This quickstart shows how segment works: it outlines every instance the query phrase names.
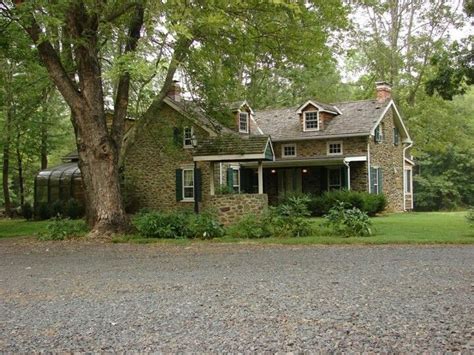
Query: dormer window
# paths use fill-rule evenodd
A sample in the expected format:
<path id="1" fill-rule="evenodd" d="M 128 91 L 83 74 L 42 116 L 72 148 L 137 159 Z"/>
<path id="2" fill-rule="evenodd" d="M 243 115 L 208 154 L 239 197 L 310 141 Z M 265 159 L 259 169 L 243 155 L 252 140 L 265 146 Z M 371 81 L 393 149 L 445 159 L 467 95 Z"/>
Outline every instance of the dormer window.
<path id="1" fill-rule="evenodd" d="M 239 132 L 242 133 L 248 133 L 249 131 L 249 116 L 247 112 L 240 112 L 239 115 Z"/>
<path id="2" fill-rule="evenodd" d="M 304 131 L 314 131 L 319 130 L 319 112 L 317 111 L 307 111 L 303 113 L 304 117 Z"/>

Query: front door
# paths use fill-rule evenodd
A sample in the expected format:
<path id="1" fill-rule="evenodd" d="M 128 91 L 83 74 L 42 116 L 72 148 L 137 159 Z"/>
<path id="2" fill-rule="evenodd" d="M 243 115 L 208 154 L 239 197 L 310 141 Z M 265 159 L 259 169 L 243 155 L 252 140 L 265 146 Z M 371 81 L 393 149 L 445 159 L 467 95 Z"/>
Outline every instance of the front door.
<path id="1" fill-rule="evenodd" d="M 287 168 L 283 169 L 278 169 L 278 192 L 279 196 L 284 196 L 290 194 L 302 193 L 302 186 L 301 169 L 297 168 Z"/>

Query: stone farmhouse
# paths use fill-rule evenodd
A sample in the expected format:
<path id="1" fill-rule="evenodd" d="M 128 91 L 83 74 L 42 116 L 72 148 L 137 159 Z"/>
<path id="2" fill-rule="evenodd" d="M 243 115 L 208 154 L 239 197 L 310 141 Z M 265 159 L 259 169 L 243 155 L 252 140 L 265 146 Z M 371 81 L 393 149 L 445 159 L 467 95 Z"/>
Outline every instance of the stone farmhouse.
<path id="1" fill-rule="evenodd" d="M 354 190 L 386 195 L 390 211 L 405 211 L 413 208 L 412 170 L 414 165 L 408 154 L 412 141 L 391 95 L 391 86 L 384 82 L 376 82 L 376 98 L 370 100 L 343 102 L 328 104 L 310 99 L 294 107 L 256 111 L 245 101 L 234 103 L 228 109 L 233 124 L 225 126 L 208 116 L 191 102 L 181 98 L 179 86 L 175 83 L 154 117 L 137 121 L 125 136 L 121 165 L 126 205 L 132 212 L 144 207 L 163 210 L 190 209 L 201 210 L 207 208 L 217 209 L 223 223 L 230 223 L 245 213 L 263 211 L 268 203 L 275 204 L 282 196 L 295 193 L 321 194 L 325 191 L 336 189 Z M 223 189 L 234 193 L 220 194 Z"/>

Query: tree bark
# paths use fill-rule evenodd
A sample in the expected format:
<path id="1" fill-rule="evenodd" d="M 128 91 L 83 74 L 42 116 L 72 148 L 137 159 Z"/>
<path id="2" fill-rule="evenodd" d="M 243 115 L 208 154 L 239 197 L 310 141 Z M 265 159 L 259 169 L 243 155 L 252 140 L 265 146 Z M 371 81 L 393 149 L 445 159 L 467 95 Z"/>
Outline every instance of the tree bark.
<path id="1" fill-rule="evenodd" d="M 71 116 L 76 135 L 76 140 L 79 156 L 79 164 L 84 185 L 86 198 L 87 220 L 92 229 L 90 235 L 100 237 L 115 233 L 127 232 L 129 228 L 129 220 L 124 210 L 120 188 L 118 165 L 120 144 L 115 141 L 113 135 L 109 133 L 106 122 L 101 67 L 99 59 L 98 29 L 99 23 L 98 14 L 93 12 L 88 13 L 83 1 L 73 1 L 66 12 L 66 27 L 65 36 L 69 37 L 68 43 L 72 43 L 73 55 L 78 81 L 76 86 L 75 77 L 66 71 L 57 51 L 48 40 L 41 38 L 42 30 L 31 13 L 28 19 L 23 24 L 26 31 L 36 45 L 41 60 L 47 69 L 50 76 L 71 110 Z M 130 25 L 130 33 L 138 39 L 143 20 L 143 16 L 137 21 L 133 21 Z M 124 118 L 128 103 L 128 99 L 120 102 L 120 117 Z M 118 131 L 124 126 L 117 123 L 114 136 L 118 139 L 122 139 L 122 134 Z M 16 5 L 21 7 L 22 1 L 17 0 Z M 129 88 L 127 84 L 122 93 Z"/>
<path id="2" fill-rule="evenodd" d="M 19 130 L 17 134 L 16 149 L 17 166 L 18 172 L 18 189 L 20 200 L 20 206 L 22 206 L 23 208 L 24 202 L 24 184 L 23 167 L 23 163 L 21 154 L 20 149 L 20 137 Z"/>
<path id="3" fill-rule="evenodd" d="M 6 116 L 6 120 L 4 130 L 3 160 L 2 169 L 2 183 L 4 202 L 4 206 L 6 215 L 12 217 L 12 210 L 9 185 L 10 159 L 10 150 L 11 138 L 10 138 L 13 115 L 13 101 L 11 89 L 12 88 L 8 87 L 6 95 L 5 103 L 7 108 Z M 11 82 L 13 78 L 12 74 L 13 70 L 9 70 L 7 74 L 7 81 Z"/>

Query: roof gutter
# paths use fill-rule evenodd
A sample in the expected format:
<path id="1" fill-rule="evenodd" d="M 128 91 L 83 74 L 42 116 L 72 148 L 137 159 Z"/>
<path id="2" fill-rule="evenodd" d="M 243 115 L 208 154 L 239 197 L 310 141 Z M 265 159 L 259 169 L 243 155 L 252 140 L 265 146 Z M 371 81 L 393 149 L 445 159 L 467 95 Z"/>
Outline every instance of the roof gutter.
<path id="1" fill-rule="evenodd" d="M 370 136 L 370 133 L 355 133 L 353 134 L 349 134 L 331 135 L 319 136 L 309 137 L 305 137 L 283 138 L 272 138 L 273 143 L 274 142 L 280 142 L 297 141 L 312 140 L 327 139 L 331 139 L 353 137 L 365 137 Z"/>

